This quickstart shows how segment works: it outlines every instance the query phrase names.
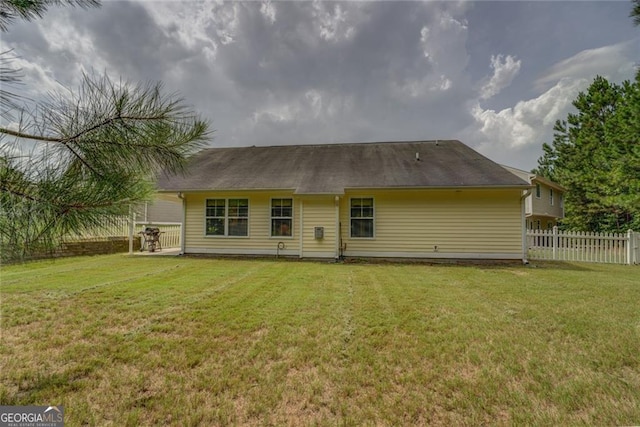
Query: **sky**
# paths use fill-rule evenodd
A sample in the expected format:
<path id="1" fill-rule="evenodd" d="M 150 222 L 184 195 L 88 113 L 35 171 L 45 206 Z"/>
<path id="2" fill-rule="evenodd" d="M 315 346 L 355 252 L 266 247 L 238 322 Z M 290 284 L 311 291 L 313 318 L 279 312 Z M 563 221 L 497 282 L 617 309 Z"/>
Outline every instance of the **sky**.
<path id="1" fill-rule="evenodd" d="M 633 27 L 630 1 L 498 1 L 441 2 L 357 1 L 341 2 L 297 1 L 205 2 L 187 1 L 106 1 L 97 9 L 54 7 L 41 20 L 14 23 L 2 36 L 2 51 L 14 49 L 15 64 L 23 68 L 25 93 L 35 101 L 50 92 L 77 87 L 83 73 L 106 72 L 110 77 L 135 82 L 162 81 L 167 91 L 179 93 L 189 105 L 212 123 L 214 147 L 449 139 L 460 140 L 496 162 L 527 170 L 533 169 L 542 153 L 542 143 L 553 141 L 553 124 L 573 110 L 571 103 L 598 74 L 616 83 L 632 78 L 640 62 L 640 27 Z"/>

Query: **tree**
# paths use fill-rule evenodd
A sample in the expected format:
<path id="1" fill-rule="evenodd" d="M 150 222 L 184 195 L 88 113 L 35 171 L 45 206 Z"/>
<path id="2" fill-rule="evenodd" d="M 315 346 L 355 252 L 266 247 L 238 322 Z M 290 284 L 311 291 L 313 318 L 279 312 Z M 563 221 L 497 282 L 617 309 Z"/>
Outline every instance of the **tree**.
<path id="1" fill-rule="evenodd" d="M 23 259 L 35 253 L 54 249 L 65 235 L 94 227 L 111 216 L 126 213 L 131 204 L 149 199 L 153 191 L 155 175 L 161 170 L 180 171 L 188 156 L 204 144 L 208 137 L 208 123 L 184 105 L 183 100 L 172 94 L 164 94 L 161 83 L 133 85 L 123 81 L 115 82 L 106 76 L 84 75 L 80 89 L 51 95 L 49 101 L 41 102 L 29 113 L 24 109 L 19 110 L 20 124 L 17 128 L 0 127 L 0 137 L 4 138 L 0 147 L 0 253 L 3 260 Z M 24 6 L 35 5 L 31 11 L 20 9 L 8 14 L 3 1 L 0 16 L 0 29 L 17 16 L 29 19 L 42 13 L 48 5 L 64 3 L 76 4 L 96 2 L 70 2 L 35 0 L 12 0 L 10 4 Z M 16 79 L 16 70 L 6 67 L 10 72 L 5 72 L 0 77 Z M 10 105 L 16 106 L 16 97 L 9 97 Z"/>
<path id="2" fill-rule="evenodd" d="M 543 144 L 543 155 L 538 161 L 539 166 L 536 172 L 563 185 L 569 190 L 565 199 L 565 219 L 562 223 L 566 228 L 585 231 L 623 232 L 630 228 L 640 229 L 640 72 L 634 82 L 626 81 L 620 85 L 612 84 L 602 77 L 596 77 L 586 92 L 580 92 L 573 104 L 577 111 L 568 115 L 566 120 L 559 120 L 555 123 L 553 144 Z"/>
<path id="3" fill-rule="evenodd" d="M 640 0 L 632 0 L 633 7 L 631 13 L 630 12 L 630 17 L 632 17 L 635 25 L 640 26 Z"/>
<path id="4" fill-rule="evenodd" d="M 97 7 L 101 4 L 99 0 L 0 0 L 0 31 L 7 31 L 10 24 L 18 19 L 32 20 L 37 18 L 41 18 L 50 6 L 61 5 L 66 5 L 79 6 L 84 8 L 93 7 Z"/>

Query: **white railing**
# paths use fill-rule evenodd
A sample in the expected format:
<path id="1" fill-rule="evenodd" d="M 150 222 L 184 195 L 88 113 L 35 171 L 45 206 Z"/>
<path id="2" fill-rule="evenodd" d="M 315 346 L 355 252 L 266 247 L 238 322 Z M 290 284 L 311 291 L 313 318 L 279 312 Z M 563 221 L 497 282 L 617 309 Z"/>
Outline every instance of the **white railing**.
<path id="1" fill-rule="evenodd" d="M 68 242 L 91 241 L 100 241 L 118 238 L 128 238 L 129 234 L 129 219 L 125 216 L 114 217 L 106 218 L 94 227 L 70 234 L 63 239 Z M 140 249 L 143 238 L 139 233 L 147 227 L 155 227 L 159 228 L 161 232 L 160 239 L 160 244 L 162 248 L 179 248 L 181 245 L 181 223 L 173 222 L 134 222 L 134 249 Z"/>
<path id="2" fill-rule="evenodd" d="M 143 239 L 142 235 L 140 233 L 147 227 L 159 228 L 161 233 L 159 239 L 160 245 L 163 249 L 174 248 L 179 248 L 181 245 L 181 230 L 182 224 L 174 222 L 136 222 L 134 229 L 134 237 L 137 238 L 140 244 L 140 249 Z"/>
<path id="3" fill-rule="evenodd" d="M 100 223 L 88 228 L 71 233 L 64 237 L 64 241 L 70 242 L 87 241 L 94 241 L 107 240 L 111 238 L 116 238 L 120 237 L 125 238 L 129 235 L 129 224 L 127 216 L 115 216 L 113 217 L 106 217 L 100 221 Z"/>
<path id="4" fill-rule="evenodd" d="M 624 264 L 640 264 L 640 233 L 634 232 L 630 230 L 626 233 L 603 233 L 569 232 L 559 231 L 557 227 L 549 230 L 527 230 L 527 238 L 528 258 L 534 260 L 548 260 Z"/>

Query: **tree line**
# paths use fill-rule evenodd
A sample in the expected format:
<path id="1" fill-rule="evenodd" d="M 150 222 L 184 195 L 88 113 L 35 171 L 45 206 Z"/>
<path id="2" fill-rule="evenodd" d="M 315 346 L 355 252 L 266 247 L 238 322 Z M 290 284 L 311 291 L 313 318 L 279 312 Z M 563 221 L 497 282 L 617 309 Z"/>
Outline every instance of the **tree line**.
<path id="1" fill-rule="evenodd" d="M 629 229 L 640 230 L 640 69 L 633 80 L 615 84 L 600 76 L 596 77 L 587 90 L 578 94 L 573 104 L 577 111 L 569 114 L 566 119 L 555 121 L 553 142 L 543 144 L 543 154 L 538 161 L 538 167 L 534 172 L 561 184 L 568 190 L 565 196 L 565 217 L 561 225 L 567 229 L 580 231 L 623 232 Z"/>
<path id="2" fill-rule="evenodd" d="M 580 92 L 573 102 L 576 112 L 570 113 L 564 120 L 557 120 L 554 126 L 554 138 L 551 144 L 543 143 L 543 154 L 538 160 L 538 168 L 533 171 L 564 186 L 568 191 L 565 197 L 565 217 L 562 222 L 562 228 L 579 231 L 623 232 L 629 229 L 640 231 L 640 68 L 636 72 L 635 79 L 616 84 L 601 76 L 597 76 L 586 91 Z M 640 0 L 633 0 L 630 16 L 636 26 L 640 26 Z"/>

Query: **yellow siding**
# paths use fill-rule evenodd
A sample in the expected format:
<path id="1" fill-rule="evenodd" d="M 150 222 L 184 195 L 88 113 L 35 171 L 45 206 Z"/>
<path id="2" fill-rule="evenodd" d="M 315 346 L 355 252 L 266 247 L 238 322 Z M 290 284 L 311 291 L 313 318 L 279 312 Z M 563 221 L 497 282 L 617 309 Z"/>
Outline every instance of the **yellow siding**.
<path id="1" fill-rule="evenodd" d="M 345 256 L 394 256 L 445 257 L 456 254 L 472 257 L 477 254 L 494 255 L 499 258 L 519 258 L 522 254 L 522 224 L 520 190 L 438 190 L 388 191 L 349 191 L 341 202 L 342 239 L 346 246 Z M 374 197 L 375 236 L 371 239 L 356 239 L 350 237 L 349 201 L 351 197 Z"/>
<path id="2" fill-rule="evenodd" d="M 270 212 L 272 198 L 293 198 L 292 192 L 215 192 L 210 193 L 186 194 L 185 253 L 261 254 L 268 255 L 275 254 L 279 242 L 284 243 L 285 249 L 280 251 L 280 255 L 298 255 L 299 245 L 299 227 L 300 221 L 298 207 L 294 198 L 293 220 L 293 237 L 270 237 L 271 219 Z M 205 236 L 205 201 L 209 198 L 249 198 L 249 237 L 222 237 Z"/>
<path id="3" fill-rule="evenodd" d="M 303 241 L 302 245 L 303 251 L 302 257 L 325 257 L 332 258 L 336 256 L 336 210 L 334 196 L 322 196 L 310 197 L 301 198 L 303 217 Z M 314 227 L 324 227 L 324 239 L 315 239 Z"/>
<path id="4" fill-rule="evenodd" d="M 293 196 L 292 192 L 219 192 L 191 194 L 186 195 L 185 253 L 213 253 L 275 255 L 278 243 L 283 242 L 286 248 L 279 253 L 284 255 L 309 257 L 335 257 L 339 236 L 346 256 L 414 257 L 453 258 L 461 257 L 476 258 L 506 258 L 519 259 L 522 255 L 522 231 L 521 190 L 364 190 L 347 192 L 339 201 L 340 237 L 337 232 L 335 196 Z M 206 198 L 249 198 L 249 237 L 208 237 L 204 233 Z M 374 197 L 375 237 L 368 239 L 350 238 L 350 197 Z M 294 228 L 292 238 L 270 237 L 270 202 L 273 197 L 289 197 L 293 199 Z M 314 227 L 324 227 L 324 239 L 315 239 Z"/>

